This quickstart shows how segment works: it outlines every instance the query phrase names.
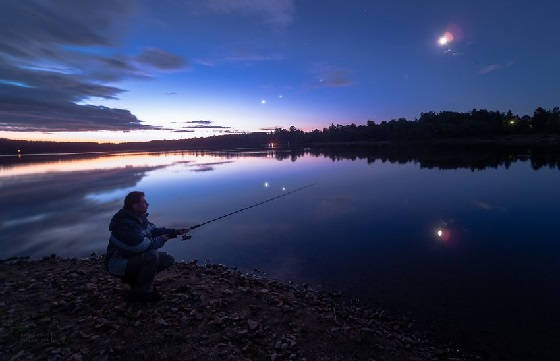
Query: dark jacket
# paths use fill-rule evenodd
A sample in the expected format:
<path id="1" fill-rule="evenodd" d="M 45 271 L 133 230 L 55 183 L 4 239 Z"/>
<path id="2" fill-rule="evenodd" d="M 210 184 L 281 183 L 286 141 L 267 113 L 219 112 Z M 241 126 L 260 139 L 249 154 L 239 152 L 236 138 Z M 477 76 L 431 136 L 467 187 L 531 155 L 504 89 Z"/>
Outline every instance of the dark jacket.
<path id="1" fill-rule="evenodd" d="M 107 267 L 110 273 L 121 276 L 124 275 L 129 258 L 140 253 L 153 249 L 157 249 L 163 246 L 166 241 L 161 235 L 168 234 L 176 235 L 176 230 L 169 228 L 159 228 L 147 220 L 148 213 L 144 216 L 140 216 L 131 211 L 125 209 L 121 209 L 112 217 L 109 228 L 111 234 L 107 250 Z"/>

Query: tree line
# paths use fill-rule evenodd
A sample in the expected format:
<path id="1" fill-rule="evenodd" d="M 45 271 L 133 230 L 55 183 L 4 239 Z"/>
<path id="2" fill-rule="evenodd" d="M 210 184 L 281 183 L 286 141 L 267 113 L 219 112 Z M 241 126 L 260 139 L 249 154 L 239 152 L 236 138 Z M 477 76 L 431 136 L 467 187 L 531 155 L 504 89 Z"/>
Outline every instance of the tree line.
<path id="1" fill-rule="evenodd" d="M 276 129 L 273 134 L 274 140 L 281 144 L 302 144 L 332 142 L 387 141 L 410 141 L 421 140 L 426 141 L 451 138 L 494 137 L 513 135 L 560 134 L 560 108 L 556 107 L 550 110 L 538 107 L 531 116 L 526 115 L 522 116 L 514 115 L 511 111 L 505 112 L 474 109 L 470 112 L 459 112 L 445 111 L 437 113 L 433 112 L 422 113 L 417 120 L 409 120 L 402 118 L 376 123 L 369 120 L 366 125 L 349 124 L 349 125 L 331 124 L 328 128 L 316 129 L 310 132 L 304 132 L 292 126 L 288 129 Z"/>
<path id="2" fill-rule="evenodd" d="M 542 136 L 560 136 L 560 107 L 549 110 L 539 107 L 533 112 L 532 116 L 526 115 L 522 116 L 514 115 L 511 111 L 505 112 L 473 109 L 469 112 L 457 112 L 447 111 L 422 113 L 418 119 L 412 120 L 402 118 L 379 122 L 368 121 L 365 125 L 352 124 L 348 125 L 332 124 L 326 128 L 305 132 L 293 126 L 288 129 L 278 128 L 271 132 L 256 132 L 240 134 L 232 134 L 174 140 L 154 140 L 147 142 L 107 143 L 85 142 L 53 142 L 0 139 L 0 154 L 17 154 L 19 149 L 23 154 L 57 152 L 98 152 L 137 151 L 157 151 L 187 149 L 212 149 L 257 148 L 271 145 L 289 147 L 310 146 L 315 144 L 365 142 L 438 142 L 442 140 L 453 141 L 460 139 L 487 138 L 493 139 L 513 136 L 525 138 L 535 143 L 540 142 Z"/>

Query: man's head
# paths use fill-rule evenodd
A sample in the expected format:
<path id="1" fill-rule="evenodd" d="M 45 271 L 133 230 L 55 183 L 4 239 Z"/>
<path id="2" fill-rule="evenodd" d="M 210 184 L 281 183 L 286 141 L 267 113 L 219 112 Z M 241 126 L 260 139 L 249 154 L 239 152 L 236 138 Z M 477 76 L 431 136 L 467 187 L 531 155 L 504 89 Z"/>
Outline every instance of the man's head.
<path id="1" fill-rule="evenodd" d="M 148 208 L 148 203 L 146 202 L 144 192 L 134 191 L 128 194 L 125 198 L 124 202 L 124 206 L 123 208 L 134 212 L 140 214 L 145 214 Z"/>

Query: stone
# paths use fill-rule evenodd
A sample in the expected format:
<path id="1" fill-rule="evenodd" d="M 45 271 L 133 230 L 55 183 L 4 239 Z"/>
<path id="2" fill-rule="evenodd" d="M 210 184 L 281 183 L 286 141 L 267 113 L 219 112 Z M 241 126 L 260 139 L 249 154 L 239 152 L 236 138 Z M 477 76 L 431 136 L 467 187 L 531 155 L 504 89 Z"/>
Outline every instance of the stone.
<path id="1" fill-rule="evenodd" d="M 255 330 L 258 326 L 258 322 L 250 319 L 248 321 L 248 326 L 250 330 Z"/>

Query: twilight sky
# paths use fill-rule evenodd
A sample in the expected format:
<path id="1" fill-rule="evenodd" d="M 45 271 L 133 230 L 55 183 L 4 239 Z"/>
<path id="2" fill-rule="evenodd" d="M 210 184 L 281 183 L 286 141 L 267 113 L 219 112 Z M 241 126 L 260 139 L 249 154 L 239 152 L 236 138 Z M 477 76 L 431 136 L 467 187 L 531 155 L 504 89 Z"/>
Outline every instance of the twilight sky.
<path id="1" fill-rule="evenodd" d="M 549 108 L 560 104 L 560 32 L 557 26 L 560 4 L 557 0 L 523 1 L 380 1 L 242 0 L 78 1 L 2 0 L 0 8 L 0 137 L 23 139 L 117 141 L 180 138 L 294 126 L 308 130 L 325 127 L 332 123 L 365 123 L 368 119 L 378 121 L 401 117 L 413 119 L 422 112 L 447 110 L 466 111 L 476 108 L 497 109 L 522 114 L 531 113 L 538 105 Z"/>

